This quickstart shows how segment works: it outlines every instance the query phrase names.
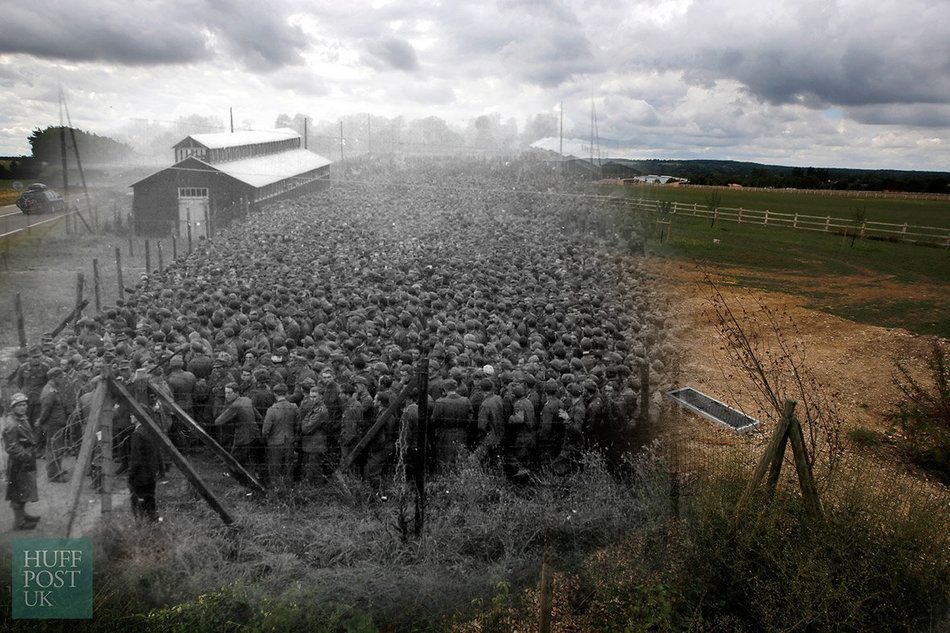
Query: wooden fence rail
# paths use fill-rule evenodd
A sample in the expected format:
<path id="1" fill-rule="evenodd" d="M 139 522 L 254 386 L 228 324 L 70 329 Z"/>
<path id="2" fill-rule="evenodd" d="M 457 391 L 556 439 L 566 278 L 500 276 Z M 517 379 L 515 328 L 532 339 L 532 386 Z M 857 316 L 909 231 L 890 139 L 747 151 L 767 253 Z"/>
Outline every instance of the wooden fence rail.
<path id="1" fill-rule="evenodd" d="M 846 218 L 831 216 L 820 216 L 797 213 L 784 213 L 774 211 L 727 207 L 710 208 L 704 205 L 643 199 L 632 199 L 604 196 L 604 200 L 622 203 L 639 211 L 671 215 L 677 215 L 706 218 L 716 221 L 726 221 L 780 228 L 850 235 L 855 233 L 862 238 L 877 238 L 909 243 L 950 247 L 950 228 L 870 221 L 864 221 L 859 224 Z"/>

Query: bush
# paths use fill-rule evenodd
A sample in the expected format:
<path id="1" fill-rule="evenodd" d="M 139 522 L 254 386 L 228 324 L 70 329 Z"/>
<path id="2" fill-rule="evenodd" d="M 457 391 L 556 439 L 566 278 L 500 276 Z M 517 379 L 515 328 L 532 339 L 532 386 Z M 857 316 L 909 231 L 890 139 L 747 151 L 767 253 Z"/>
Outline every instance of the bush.
<path id="1" fill-rule="evenodd" d="M 905 490 L 878 488 L 860 475 L 825 499 L 826 519 L 809 519 L 798 494 L 780 490 L 772 502 L 736 518 L 734 509 L 744 481 L 717 481 L 698 501 L 686 525 L 678 585 L 684 619 L 697 628 L 742 631 L 922 631 L 933 630 L 947 614 L 950 567 L 946 504 L 911 497 Z"/>
<path id="2" fill-rule="evenodd" d="M 898 361 L 895 382 L 901 393 L 901 398 L 892 414 L 892 421 L 905 433 L 912 456 L 920 465 L 941 477 L 945 483 L 950 483 L 950 365 L 947 361 L 946 353 L 935 338 L 930 355 L 926 361 L 927 384 L 915 377 L 913 371 L 904 363 Z"/>

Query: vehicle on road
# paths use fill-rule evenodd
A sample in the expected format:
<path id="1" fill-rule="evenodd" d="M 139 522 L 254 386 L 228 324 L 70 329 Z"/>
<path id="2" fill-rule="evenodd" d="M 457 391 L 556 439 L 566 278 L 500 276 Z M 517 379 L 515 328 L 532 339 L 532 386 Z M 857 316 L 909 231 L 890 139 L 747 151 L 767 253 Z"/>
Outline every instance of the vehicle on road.
<path id="1" fill-rule="evenodd" d="M 45 184 L 39 183 L 33 183 L 20 195 L 16 202 L 16 206 L 25 214 L 56 213 L 66 212 L 66 203 L 62 196 L 50 189 Z"/>

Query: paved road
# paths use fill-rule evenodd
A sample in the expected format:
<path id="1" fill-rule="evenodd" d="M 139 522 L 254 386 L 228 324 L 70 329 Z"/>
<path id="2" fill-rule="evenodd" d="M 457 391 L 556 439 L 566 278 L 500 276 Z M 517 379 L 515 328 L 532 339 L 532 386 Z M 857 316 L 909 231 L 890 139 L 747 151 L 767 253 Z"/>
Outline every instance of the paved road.
<path id="1" fill-rule="evenodd" d="M 39 214 L 23 215 L 15 205 L 0 206 L 0 236 L 31 226 L 60 217 L 64 214 Z"/>

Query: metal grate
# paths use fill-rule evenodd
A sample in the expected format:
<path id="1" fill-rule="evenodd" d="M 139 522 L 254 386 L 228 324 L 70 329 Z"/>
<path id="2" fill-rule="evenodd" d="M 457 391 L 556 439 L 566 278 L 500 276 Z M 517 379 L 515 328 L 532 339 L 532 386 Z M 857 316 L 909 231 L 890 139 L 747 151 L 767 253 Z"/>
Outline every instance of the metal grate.
<path id="1" fill-rule="evenodd" d="M 687 387 L 669 392 L 667 396 L 682 406 L 712 421 L 725 426 L 739 433 L 744 433 L 759 425 L 759 421 L 729 406 L 690 387 Z"/>

